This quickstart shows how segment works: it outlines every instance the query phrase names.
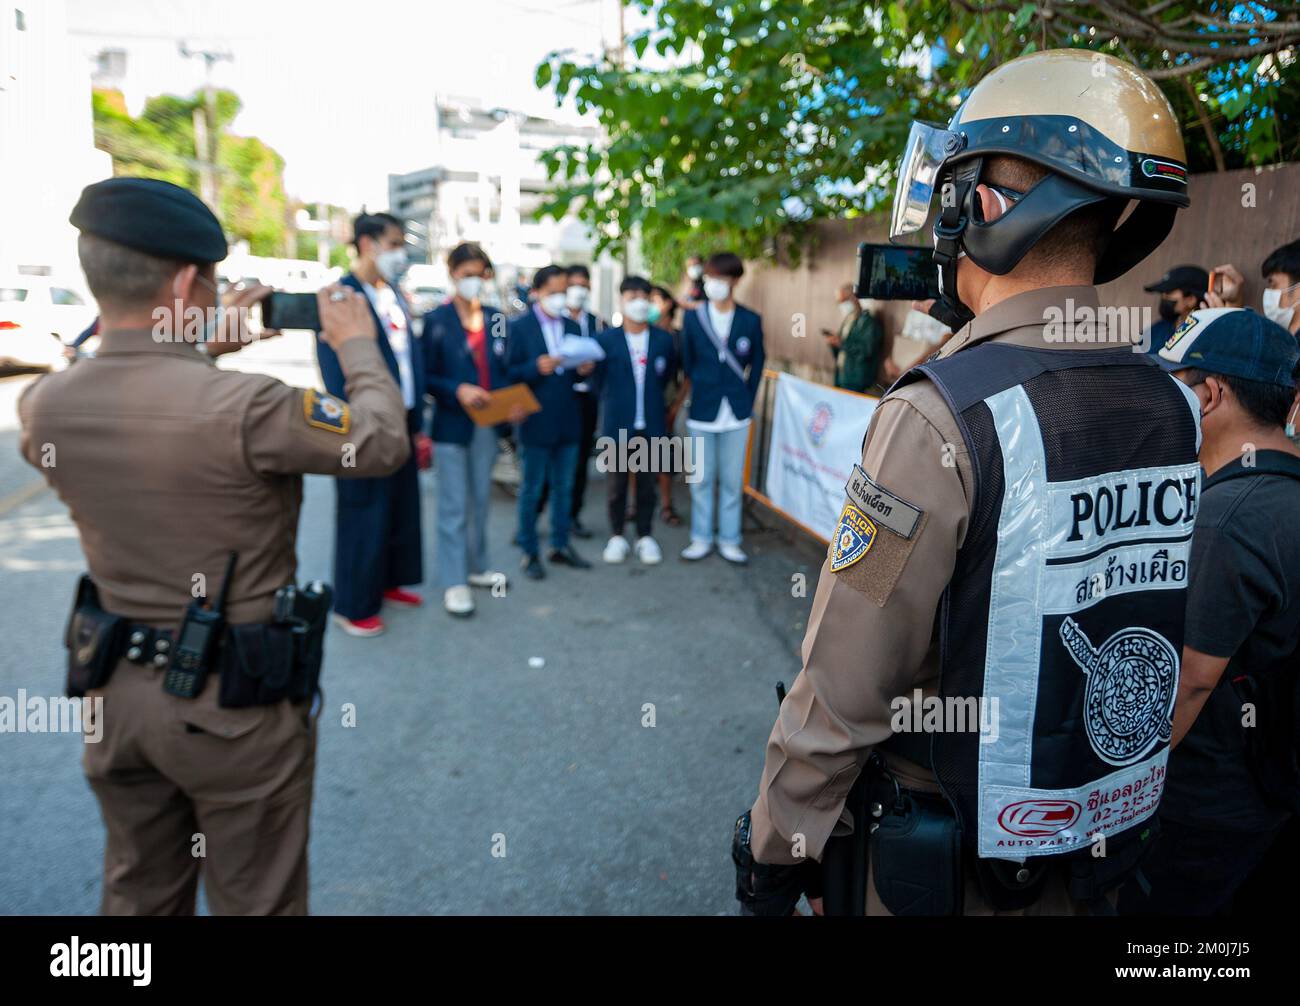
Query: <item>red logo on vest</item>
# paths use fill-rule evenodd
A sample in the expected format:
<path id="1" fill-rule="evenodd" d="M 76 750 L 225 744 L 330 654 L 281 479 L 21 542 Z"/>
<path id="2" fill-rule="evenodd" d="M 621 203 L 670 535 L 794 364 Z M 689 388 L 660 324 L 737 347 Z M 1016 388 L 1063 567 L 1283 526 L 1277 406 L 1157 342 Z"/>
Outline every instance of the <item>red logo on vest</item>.
<path id="1" fill-rule="evenodd" d="M 1067 829 L 1078 820 L 1082 809 L 1078 803 L 1066 800 L 1026 800 L 1007 806 L 998 816 L 999 825 L 1009 833 L 1025 837 L 1049 837 Z"/>

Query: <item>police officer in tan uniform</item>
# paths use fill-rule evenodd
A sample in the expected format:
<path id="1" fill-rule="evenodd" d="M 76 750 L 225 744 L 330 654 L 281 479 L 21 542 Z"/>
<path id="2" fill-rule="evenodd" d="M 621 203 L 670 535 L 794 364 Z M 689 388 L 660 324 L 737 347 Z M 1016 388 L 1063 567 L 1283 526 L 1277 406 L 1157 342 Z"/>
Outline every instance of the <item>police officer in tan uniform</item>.
<path id="1" fill-rule="evenodd" d="M 1197 410 L 1137 349 L 1142 327 L 1100 307 L 1095 286 L 1127 271 L 1163 241 L 1186 198 L 1183 143 L 1173 113 L 1159 89 L 1135 67 L 1100 54 L 1060 49 L 1023 56 L 992 71 L 973 91 L 946 130 L 915 123 L 900 169 L 891 238 L 931 225 L 942 294 L 934 313 L 958 332 L 934 358 L 899 381 L 874 412 L 817 588 L 803 648 L 803 665 L 770 735 L 757 801 L 736 827 L 737 896 L 746 914 L 789 914 L 804 893 L 814 908 L 852 914 L 1066 913 L 1105 910 L 1117 885 L 1137 868 L 1149 842 L 1164 766 L 1181 644 L 1185 559 L 1195 511 Z M 975 720 L 952 722 L 952 710 L 975 712 Z"/>
<path id="2" fill-rule="evenodd" d="M 395 470 L 409 454 L 402 399 L 380 356 L 364 298 L 335 286 L 318 295 L 324 337 L 336 351 L 347 375 L 348 404 L 262 376 L 218 369 L 212 359 L 247 342 L 243 311 L 270 291 L 255 286 L 218 313 L 215 266 L 228 252 L 222 229 L 208 207 L 186 190 L 155 180 L 115 178 L 87 187 L 73 212 L 83 270 L 100 309 L 102 345 L 96 357 L 36 381 L 20 399 L 21 452 L 59 494 L 77 527 L 88 566 L 69 627 L 69 693 L 102 700 L 102 741 L 85 747 L 84 768 L 107 827 L 102 904 L 104 914 L 192 914 L 201 872 L 211 910 L 218 914 L 305 914 L 308 902 L 307 845 L 313 779 L 322 611 L 311 630 L 279 610 L 278 598 L 292 600 L 296 568 L 295 544 L 304 473 L 375 477 Z M 177 675 L 173 656 L 194 643 L 175 636 L 192 603 L 212 612 L 221 593 L 225 621 L 202 677 Z M 230 584 L 222 583 L 233 552 L 236 557 Z"/>

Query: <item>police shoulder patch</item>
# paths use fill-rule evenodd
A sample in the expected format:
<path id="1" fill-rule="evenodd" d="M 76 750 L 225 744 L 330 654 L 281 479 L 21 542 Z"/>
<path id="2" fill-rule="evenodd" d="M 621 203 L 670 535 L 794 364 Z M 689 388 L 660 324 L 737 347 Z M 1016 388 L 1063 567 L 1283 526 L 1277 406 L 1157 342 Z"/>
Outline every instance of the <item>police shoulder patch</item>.
<path id="1" fill-rule="evenodd" d="M 863 511 L 851 503 L 846 503 L 841 513 L 830 551 L 830 571 L 837 572 L 851 566 L 865 556 L 871 548 L 877 536 L 877 526 Z"/>
<path id="2" fill-rule="evenodd" d="M 308 389 L 303 392 L 304 415 L 308 425 L 339 434 L 346 434 L 350 429 L 350 410 L 347 404 L 336 397 L 320 393 L 313 389 Z"/>

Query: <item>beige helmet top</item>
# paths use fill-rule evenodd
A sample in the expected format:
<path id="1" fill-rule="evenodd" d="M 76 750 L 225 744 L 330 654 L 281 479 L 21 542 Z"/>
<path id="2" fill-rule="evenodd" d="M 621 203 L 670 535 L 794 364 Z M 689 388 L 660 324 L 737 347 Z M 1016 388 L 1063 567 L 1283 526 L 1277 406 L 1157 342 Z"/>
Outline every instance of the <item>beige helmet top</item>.
<path id="1" fill-rule="evenodd" d="M 1060 49 L 1030 53 L 996 67 L 976 85 L 947 128 L 962 135 L 962 149 L 947 160 L 953 165 L 977 156 L 1006 154 L 1031 160 L 1108 195 L 1188 206 L 1186 155 L 1181 132 L 1169 102 L 1157 85 L 1136 66 L 1105 54 L 1081 49 Z"/>

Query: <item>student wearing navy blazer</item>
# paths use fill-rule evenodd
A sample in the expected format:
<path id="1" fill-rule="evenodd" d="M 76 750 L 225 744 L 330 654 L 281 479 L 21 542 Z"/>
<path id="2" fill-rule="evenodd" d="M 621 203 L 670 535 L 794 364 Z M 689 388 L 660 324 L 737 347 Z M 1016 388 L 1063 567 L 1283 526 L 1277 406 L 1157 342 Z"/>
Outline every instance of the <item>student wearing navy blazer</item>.
<path id="1" fill-rule="evenodd" d="M 532 288 L 536 298 L 527 312 L 509 323 L 507 376 L 512 383 L 527 382 L 542 408 L 522 422 L 519 433 L 523 463 L 523 481 L 518 501 L 518 542 L 523 552 L 522 565 L 528 578 L 539 579 L 546 575 L 540 557 L 536 526 L 542 486 L 549 484 L 551 509 L 549 561 L 578 568 L 589 568 L 590 564 L 569 545 L 572 488 L 582 430 L 581 409 L 573 386 L 593 373 L 594 362 L 567 369 L 561 362 L 560 345 L 565 336 L 580 336 L 578 325 L 565 315 L 567 279 L 565 269 L 548 265 L 535 272 Z"/>
<path id="2" fill-rule="evenodd" d="M 469 412 L 486 405 L 491 391 L 508 386 L 506 317 L 499 311 L 481 304 L 480 295 L 491 261 L 478 244 L 462 243 L 449 252 L 447 263 L 455 291 L 451 299 L 425 315 L 423 331 L 426 386 L 434 401 L 432 432 L 436 457 L 436 554 L 439 582 L 444 592 L 444 608 L 453 615 L 468 616 L 475 610 L 471 587 L 490 588 L 505 575 L 489 569 L 486 536 L 492 468 L 497 454 L 496 427 L 476 425 Z"/>
<path id="3" fill-rule="evenodd" d="M 383 478 L 336 479 L 336 527 L 334 561 L 334 614 L 344 631 L 357 636 L 375 636 L 385 629 L 379 612 L 384 601 L 409 606 L 420 605 L 421 597 L 401 588 L 419 583 L 423 578 L 417 451 L 412 450 L 410 459 L 394 474 Z M 423 344 L 410 322 L 409 310 L 397 284 L 406 260 L 404 231 L 400 220 L 386 213 L 362 214 L 354 221 L 355 266 L 340 282 L 366 295 L 376 328 L 378 348 L 402 394 L 407 410 L 406 423 L 412 438 L 419 432 L 425 402 Z M 316 347 L 322 382 L 331 395 L 346 401 L 345 380 L 337 355 L 317 334 Z"/>
<path id="4" fill-rule="evenodd" d="M 667 429 L 665 419 L 665 394 L 678 368 L 671 334 L 649 325 L 651 284 L 640 276 L 629 276 L 621 283 L 623 325 L 604 331 L 599 338 L 605 353 L 593 379 L 598 393 L 603 416 L 601 454 L 615 460 L 605 468 L 611 537 L 602 556 L 606 562 L 616 563 L 625 560 L 631 548 L 623 532 L 626 524 L 629 475 L 635 473 L 636 499 L 635 503 L 636 553 L 642 563 L 653 564 L 661 561 L 663 555 L 651 535 L 656 494 L 654 474 L 667 455 Z"/>
<path id="5" fill-rule="evenodd" d="M 748 560 L 741 547 L 741 513 L 744 461 L 753 406 L 764 364 L 763 334 L 760 315 L 734 302 L 734 287 L 744 271 L 742 259 L 731 253 L 718 253 L 705 261 L 703 286 L 707 302 L 686 313 L 681 340 L 683 369 L 691 384 L 691 405 L 686 425 L 696 445 L 697 480 L 691 484 L 691 542 L 681 554 L 685 560 L 699 560 L 711 553 L 715 540 L 714 492 L 717 492 L 716 539 L 720 554 L 729 561 L 743 565 Z"/>

